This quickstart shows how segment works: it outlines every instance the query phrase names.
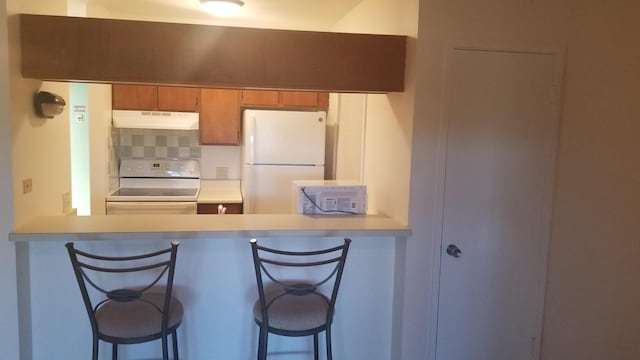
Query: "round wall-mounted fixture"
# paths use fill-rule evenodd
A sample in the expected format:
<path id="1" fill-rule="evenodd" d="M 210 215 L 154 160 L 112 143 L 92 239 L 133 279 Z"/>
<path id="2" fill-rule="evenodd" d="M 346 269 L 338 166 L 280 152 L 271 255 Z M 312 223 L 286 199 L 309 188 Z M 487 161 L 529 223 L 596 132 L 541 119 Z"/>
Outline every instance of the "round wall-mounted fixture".
<path id="1" fill-rule="evenodd" d="M 66 104 L 65 100 L 60 96 L 49 92 L 43 91 L 38 91 L 34 96 L 34 108 L 36 113 L 39 117 L 46 118 L 52 118 L 62 113 Z"/>
<path id="2" fill-rule="evenodd" d="M 240 0 L 200 0 L 201 3 L 206 11 L 216 16 L 225 17 L 229 17 L 234 15 L 238 13 L 244 5 L 244 2 Z"/>

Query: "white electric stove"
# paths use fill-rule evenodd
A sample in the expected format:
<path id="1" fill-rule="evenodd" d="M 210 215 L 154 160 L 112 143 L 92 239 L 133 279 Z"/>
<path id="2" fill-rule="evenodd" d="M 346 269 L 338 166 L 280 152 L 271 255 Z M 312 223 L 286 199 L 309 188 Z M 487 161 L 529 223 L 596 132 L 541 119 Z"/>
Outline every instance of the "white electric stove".
<path id="1" fill-rule="evenodd" d="M 183 160 L 163 159 L 121 159 L 120 166 L 120 185 L 118 189 L 106 197 L 106 215 L 131 215 L 138 214 L 142 215 L 157 214 L 197 214 L 197 199 L 200 187 L 200 168 L 198 160 L 188 159 Z"/>

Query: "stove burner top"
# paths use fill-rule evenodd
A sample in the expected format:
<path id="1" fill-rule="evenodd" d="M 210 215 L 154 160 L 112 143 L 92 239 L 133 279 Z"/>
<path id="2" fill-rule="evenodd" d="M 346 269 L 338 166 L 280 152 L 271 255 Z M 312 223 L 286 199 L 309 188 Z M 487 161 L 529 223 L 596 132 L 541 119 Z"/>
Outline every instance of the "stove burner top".
<path id="1" fill-rule="evenodd" d="M 152 202 L 157 204 L 167 202 L 196 202 L 199 191 L 200 182 L 199 161 L 192 159 L 173 160 L 169 159 L 136 159 L 126 158 L 121 160 L 120 169 L 119 188 L 105 198 L 108 203 L 125 202 Z"/>

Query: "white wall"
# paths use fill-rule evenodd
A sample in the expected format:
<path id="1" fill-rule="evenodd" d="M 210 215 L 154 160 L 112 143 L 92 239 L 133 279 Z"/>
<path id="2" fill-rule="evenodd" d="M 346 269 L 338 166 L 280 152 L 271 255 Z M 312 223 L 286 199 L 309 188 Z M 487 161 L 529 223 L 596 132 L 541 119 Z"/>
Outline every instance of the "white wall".
<path id="1" fill-rule="evenodd" d="M 91 215 L 105 215 L 105 197 L 119 186 L 118 169 L 118 161 L 112 139 L 112 86 L 108 84 L 88 84 L 89 112 L 90 163 Z M 74 9 L 78 12 L 77 16 L 100 17 L 108 17 L 109 13 L 106 9 L 94 4 L 83 4 Z"/>
<path id="2" fill-rule="evenodd" d="M 3 152 L 3 156 L 11 156 L 12 166 L 10 171 L 2 172 L 3 176 L 13 176 L 13 185 L 8 179 L 4 190 L 12 189 L 13 209 L 7 209 L 9 215 L 13 212 L 13 226 L 23 224 L 40 215 L 63 215 L 63 196 L 70 193 L 69 123 L 67 109 L 55 118 L 48 120 L 39 119 L 35 114 L 33 107 L 33 95 L 39 90 L 50 91 L 60 95 L 68 101 L 68 85 L 61 83 L 43 83 L 38 80 L 23 79 L 20 72 L 20 50 L 19 23 L 16 13 L 45 13 L 62 15 L 66 13 L 66 1 L 51 1 L 45 0 L 31 1 L 7 0 L 6 5 L 7 17 L 8 52 L 1 52 L 8 55 L 8 66 L 0 67 L 8 70 L 8 95 L 10 108 L 2 106 L 3 111 L 10 111 L 5 119 L 10 126 L 10 132 L 3 132 L 3 136 L 11 135 L 11 151 Z M 6 244 L 10 247 L 6 255 L 13 259 L 16 252 L 19 259 L 8 263 L 8 269 L 2 273 L 14 278 L 15 283 L 7 285 L 7 301 L 11 302 L 16 293 L 19 298 L 17 307 L 11 306 L 6 308 L 10 313 L 7 324 L 13 327 L 13 332 L 8 339 L 14 339 L 19 333 L 19 351 L 22 358 L 31 358 L 31 328 L 29 279 L 19 270 L 24 269 L 25 259 L 19 255 L 25 247 L 15 249 L 12 244 Z M 22 184 L 23 179 L 32 179 L 32 192 L 23 195 Z M 19 323 L 17 327 L 12 319 L 20 313 Z M 3 202 L 3 206 L 11 206 L 11 201 Z M 13 352 L 14 344 L 9 344 L 9 351 Z M 15 281 L 16 272 L 20 279 Z M 11 220 L 9 216 L 1 221 Z"/>
<path id="3" fill-rule="evenodd" d="M 605 359 L 628 360 L 639 358 L 640 320 L 640 291 L 635 283 L 640 276 L 639 256 L 640 172 L 637 160 L 640 148 L 636 135 L 640 132 L 638 95 L 640 91 L 640 49 L 635 45 L 640 28 L 636 18 L 640 11 L 640 2 L 626 1 L 606 4 L 595 0 L 572 0 L 564 1 L 492 0 L 480 2 L 469 0 L 421 0 L 415 121 L 413 132 L 410 220 L 413 236 L 407 243 L 407 287 L 404 318 L 403 359 L 423 359 L 433 351 L 432 336 L 436 318 L 432 318 L 436 290 L 429 287 L 430 280 L 435 273 L 431 266 L 437 242 L 432 236 L 435 218 L 433 209 L 437 196 L 435 192 L 437 162 L 442 100 L 441 82 L 444 50 L 450 42 L 506 47 L 531 48 L 557 45 L 567 47 L 563 109 L 554 204 L 542 353 L 542 360 L 578 359 L 585 360 Z"/>
<path id="4" fill-rule="evenodd" d="M 8 3 L 4 0 L 0 0 L 0 7 L 0 205 L 0 254 L 0 288 L 2 292 L 0 299 L 0 347 L 2 351 L 2 358 L 9 360 L 18 359 L 19 355 L 17 303 L 17 298 L 15 248 L 14 244 L 8 242 L 8 233 L 13 229 L 12 169 L 11 168 L 10 103 L 8 63 L 8 33 L 6 12 Z"/>
<path id="5" fill-rule="evenodd" d="M 222 180 L 227 179 L 241 179 L 241 146 L 202 146 L 201 147 L 201 179 L 218 179 Z M 226 172 L 226 178 L 224 175 Z"/>
<path id="6" fill-rule="evenodd" d="M 354 7 L 360 0 L 325 0 L 318 3 L 305 1 L 296 3 L 284 2 L 289 8 L 284 15 L 278 11 L 281 5 L 270 1 L 249 1 L 237 16 L 226 18 L 217 17 L 203 11 L 198 1 L 153 1 L 154 6 L 149 6 L 149 2 L 141 1 L 109 0 L 100 2 L 107 5 L 102 6 L 92 1 L 87 6 L 91 13 L 97 8 L 107 10 L 109 13 L 98 13 L 97 17 L 113 18 L 134 20 L 215 25 L 297 30 L 325 31 L 336 21 L 336 17 Z"/>
<path id="7" fill-rule="evenodd" d="M 594 0 L 573 0 L 566 19 L 568 51 L 564 104 L 564 114 L 560 141 L 558 173 L 552 232 L 543 353 L 543 360 L 580 359 L 588 360 L 603 359 L 631 360 L 640 358 L 640 311 L 640 287 L 636 286 L 640 273 L 640 167 L 638 159 L 640 152 L 640 48 L 632 44 L 638 43 L 640 5 L 639 1 L 621 1 L 607 4 Z"/>
<path id="8" fill-rule="evenodd" d="M 14 216 L 16 225 L 22 224 L 39 215 L 63 215 L 63 195 L 70 192 L 71 183 L 70 166 L 68 106 L 62 114 L 52 119 L 42 119 L 37 117 L 33 110 L 32 97 L 39 90 L 50 91 L 63 97 L 68 103 L 69 97 L 68 85 L 64 83 L 50 83 L 22 78 L 20 72 L 20 52 L 18 18 L 9 20 L 9 67 L 11 102 L 11 127 L 13 171 Z M 42 13 L 62 15 L 66 14 L 66 1 L 59 0 L 55 1 L 38 0 L 26 1 L 9 0 L 7 8 L 8 15 L 23 13 Z M 21 182 L 25 179 L 32 179 L 33 191 L 27 194 L 23 194 Z"/>
<path id="9" fill-rule="evenodd" d="M 338 127 L 339 139 L 338 144 L 337 177 L 342 179 L 363 180 L 367 186 L 368 196 L 368 212 L 386 214 L 402 222 L 407 222 L 408 213 L 411 145 L 415 83 L 415 39 L 417 35 L 418 17 L 418 0 L 365 0 L 359 4 L 333 27 L 333 31 L 366 33 L 407 35 L 409 39 L 407 54 L 404 92 L 381 95 L 368 94 L 364 100 L 362 95 L 341 95 L 339 99 L 340 118 Z M 364 133 L 361 144 L 357 135 L 358 126 Z M 364 117 L 359 117 L 357 109 L 364 107 Z"/>
<path id="10" fill-rule="evenodd" d="M 111 85 L 105 84 L 88 84 L 89 114 L 89 133 L 90 163 L 91 215 L 105 215 L 105 196 L 118 186 L 117 169 L 117 164 L 112 148 L 111 133 L 112 129 L 111 124 Z"/>
<path id="11" fill-rule="evenodd" d="M 71 205 L 79 216 L 90 215 L 91 211 L 90 155 L 90 120 L 92 113 L 89 107 L 88 85 L 84 83 L 69 83 L 69 97 L 67 101 L 67 105 L 69 109 L 69 117 L 68 119 L 70 131 L 70 154 L 72 201 Z M 63 211 L 67 214 L 71 209 L 64 208 Z"/>
<path id="12" fill-rule="evenodd" d="M 350 180 L 360 182 L 364 182 L 364 160 L 366 128 L 366 114 L 367 94 L 332 94 L 337 100 L 332 104 L 336 110 L 336 114 L 337 120 L 333 127 L 337 129 L 337 142 L 336 147 L 337 153 L 335 166 L 336 168 L 336 179 L 341 180 Z"/>

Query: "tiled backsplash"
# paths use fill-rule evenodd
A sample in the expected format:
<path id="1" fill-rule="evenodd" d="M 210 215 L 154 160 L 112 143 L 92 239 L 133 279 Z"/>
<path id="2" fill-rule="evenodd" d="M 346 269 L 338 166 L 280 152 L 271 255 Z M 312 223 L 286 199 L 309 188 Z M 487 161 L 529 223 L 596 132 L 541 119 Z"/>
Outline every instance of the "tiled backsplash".
<path id="1" fill-rule="evenodd" d="M 201 146 L 201 177 L 204 179 L 217 179 L 221 180 L 228 179 L 241 179 L 241 146 Z"/>
<path id="2" fill-rule="evenodd" d="M 201 167 L 201 179 L 240 179 L 240 163 L 241 154 L 239 146 L 199 146 L 199 131 L 189 130 L 128 129 L 112 129 L 109 153 L 109 177 L 118 181 L 119 158 L 146 158 L 169 159 L 200 159 Z"/>
<path id="3" fill-rule="evenodd" d="M 198 135 L 198 131 L 188 130 L 126 129 L 119 129 L 119 136 L 118 156 L 121 158 L 148 158 L 191 159 L 199 159 L 201 154 Z"/>

